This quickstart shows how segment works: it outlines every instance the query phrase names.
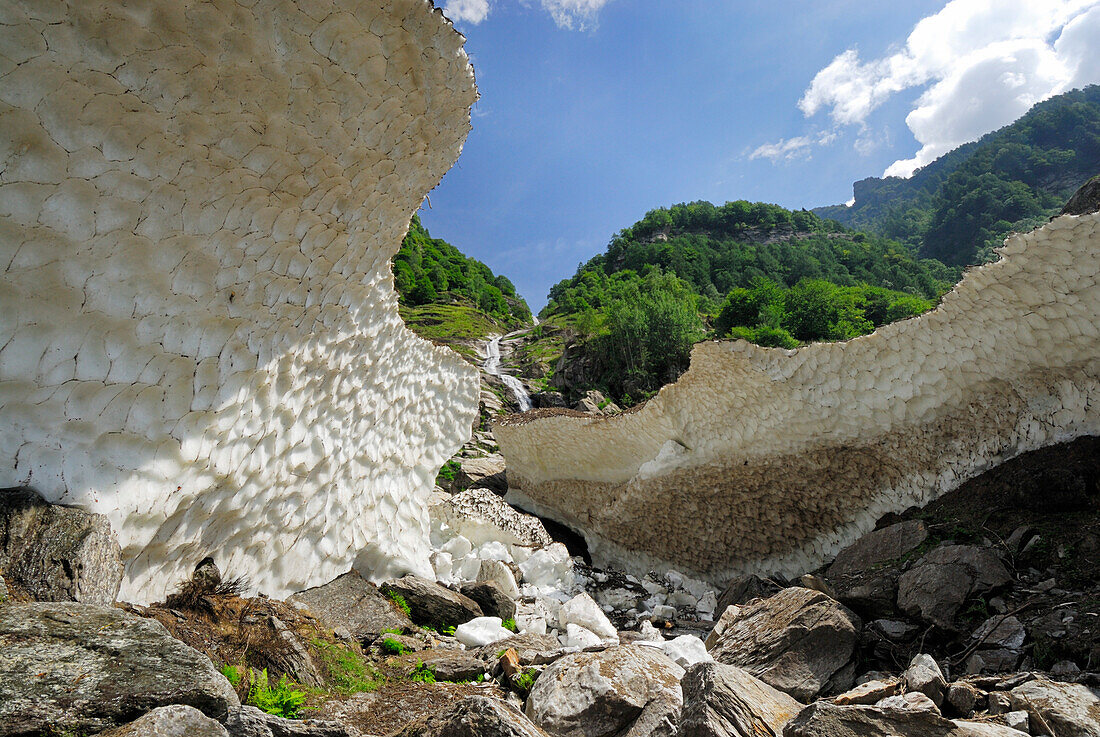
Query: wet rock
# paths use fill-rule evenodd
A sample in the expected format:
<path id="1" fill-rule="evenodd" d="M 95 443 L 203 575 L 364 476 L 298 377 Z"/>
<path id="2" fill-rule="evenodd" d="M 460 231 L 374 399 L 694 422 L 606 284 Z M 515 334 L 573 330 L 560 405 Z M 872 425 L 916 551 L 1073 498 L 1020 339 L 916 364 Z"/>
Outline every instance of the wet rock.
<path id="1" fill-rule="evenodd" d="M 898 607 L 908 614 L 947 629 L 954 629 L 954 618 L 962 604 L 972 595 L 989 591 L 1008 584 L 1012 579 L 1002 562 L 988 549 L 965 545 L 944 545 L 929 552 L 911 569 L 900 576 L 898 591 Z"/>
<path id="2" fill-rule="evenodd" d="M 375 640 L 383 631 L 395 629 L 403 631 L 412 628 L 413 622 L 373 585 L 353 570 L 324 585 L 296 593 L 287 599 L 288 603 L 304 608 L 330 629 L 343 628 L 357 640 L 369 642 Z"/>
<path id="3" fill-rule="evenodd" d="M 172 637 L 161 624 L 113 608 L 73 603 L 10 604 L 0 610 L 0 734 L 35 734 L 48 731 L 93 732 L 124 724 L 159 706 L 178 704 L 192 706 L 219 721 L 240 704 L 236 693 L 207 657 Z"/>
<path id="4" fill-rule="evenodd" d="M 499 495 L 488 489 L 473 488 L 454 495 L 448 501 L 431 507 L 429 512 L 434 534 L 445 526 L 448 530 L 447 539 L 460 535 L 476 546 L 492 541 L 531 547 L 539 547 L 551 544 L 551 538 L 538 518 L 518 511 L 505 502 Z"/>
<path id="5" fill-rule="evenodd" d="M 820 701 L 807 707 L 788 723 L 782 737 L 912 737 L 955 737 L 955 725 L 938 714 L 931 711 L 869 706 L 839 706 L 826 701 Z"/>
<path id="6" fill-rule="evenodd" d="M 801 701 L 811 700 L 821 693 L 838 692 L 850 687 L 854 679 L 853 659 L 860 620 L 855 614 L 822 593 L 801 588 L 788 588 L 767 599 L 758 600 L 738 608 L 730 608 L 723 616 L 723 630 L 710 652 L 717 662 L 739 666 L 761 680 Z"/>
<path id="7" fill-rule="evenodd" d="M 41 601 L 72 601 L 103 605 L 114 603 L 121 585 L 123 570 L 121 547 L 107 517 L 77 509 L 48 503 L 31 489 L 0 489 L 0 570 L 4 571 L 8 584 L 23 590 L 33 599 Z"/>
<path id="8" fill-rule="evenodd" d="M 1044 729 L 1058 737 L 1094 737 L 1100 733 L 1100 698 L 1084 685 L 1057 682 L 1042 678 L 1037 678 L 1013 689 L 1010 693 L 1012 709 L 1027 711 L 1033 728 Z"/>
<path id="9" fill-rule="evenodd" d="M 229 733 L 221 723 L 208 717 L 194 707 L 183 705 L 170 705 L 156 708 L 129 724 L 102 732 L 98 737 L 228 737 Z"/>
<path id="10" fill-rule="evenodd" d="M 864 573 L 879 565 L 899 558 L 922 544 L 928 538 L 928 531 L 922 521 L 905 521 L 868 533 L 854 543 L 841 551 L 826 571 L 826 578 L 833 582 L 839 578 Z"/>
<path id="11" fill-rule="evenodd" d="M 358 730 L 348 727 L 336 721 L 312 719 L 288 719 L 266 713 L 253 706 L 242 706 L 232 712 L 225 723 L 230 737 L 367 737 Z M 189 735 L 180 735 L 180 737 L 189 737 Z"/>
<path id="12" fill-rule="evenodd" d="M 804 706 L 786 694 L 773 688 L 738 667 L 716 663 L 700 663 L 689 668 L 682 682 L 684 702 L 680 720 L 680 734 L 696 737 L 758 737 L 782 734 L 783 728 Z"/>
<path id="13" fill-rule="evenodd" d="M 409 607 L 412 619 L 416 624 L 430 626 L 438 630 L 448 627 L 457 626 L 483 615 L 480 606 L 471 599 L 432 581 L 410 574 L 401 578 L 383 583 L 379 589 L 386 596 L 393 594 L 401 596 Z"/>
<path id="14" fill-rule="evenodd" d="M 485 615 L 502 619 L 514 619 L 516 612 L 516 605 L 513 599 L 501 589 L 499 585 L 494 582 L 483 582 L 479 583 L 467 584 L 460 587 L 460 593 L 477 603 Z"/>
<path id="15" fill-rule="evenodd" d="M 508 488 L 506 476 L 506 469 L 504 457 L 498 454 L 460 460 L 460 466 L 455 475 L 453 486 L 454 491 L 473 488 L 489 489 L 500 494 L 504 494 Z"/>
<path id="16" fill-rule="evenodd" d="M 627 731 L 650 703 L 662 697 L 667 699 L 661 711 L 667 710 L 667 703 L 682 704 L 682 694 L 679 682 L 685 671 L 655 648 L 634 645 L 612 647 L 600 652 L 583 652 L 565 656 L 549 666 L 537 680 L 527 701 L 526 712 L 531 719 L 552 734 L 576 737 L 609 737 Z"/>
<path id="17" fill-rule="evenodd" d="M 402 729 L 395 737 L 549 737 L 546 733 L 522 714 L 500 701 L 480 696 L 472 696 L 440 712 L 418 720 Z"/>
<path id="18" fill-rule="evenodd" d="M 946 682 L 940 667 L 930 655 L 924 654 L 918 654 L 912 660 L 904 675 L 907 690 L 922 693 L 933 701 L 938 708 L 943 702 L 946 689 Z"/>

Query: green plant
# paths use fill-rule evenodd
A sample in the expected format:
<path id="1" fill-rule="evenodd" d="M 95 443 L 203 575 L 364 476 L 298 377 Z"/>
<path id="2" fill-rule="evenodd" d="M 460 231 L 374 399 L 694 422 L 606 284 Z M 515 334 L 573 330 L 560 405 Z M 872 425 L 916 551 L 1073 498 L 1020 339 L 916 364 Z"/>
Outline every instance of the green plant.
<path id="1" fill-rule="evenodd" d="M 380 646 L 383 652 L 392 655 L 405 655 L 409 650 L 403 644 L 392 638 L 387 637 L 382 640 Z"/>
<path id="2" fill-rule="evenodd" d="M 252 705 L 269 714 L 285 718 L 298 718 L 302 707 L 306 700 L 307 696 L 306 692 L 294 688 L 294 684 L 284 674 L 275 685 L 270 685 L 267 668 L 260 671 L 250 670 L 250 686 L 246 704 Z"/>
<path id="3" fill-rule="evenodd" d="M 411 617 L 411 612 L 410 608 L 402 595 L 392 590 L 387 592 L 387 596 L 395 606 L 407 616 Z"/>
<path id="4" fill-rule="evenodd" d="M 424 683 L 436 683 L 436 676 L 433 668 L 418 659 L 416 667 L 409 673 L 409 680 L 413 682 Z"/>
<path id="5" fill-rule="evenodd" d="M 399 628 L 389 628 L 382 630 L 382 634 L 402 635 L 403 631 Z"/>
<path id="6" fill-rule="evenodd" d="M 228 664 L 221 667 L 220 672 L 222 673 L 235 689 L 240 685 L 243 675 L 243 667 Z"/>
<path id="7" fill-rule="evenodd" d="M 437 475 L 436 481 L 436 485 L 446 488 L 453 482 L 460 468 L 460 463 L 453 459 L 447 461 L 442 467 Z"/>
<path id="8" fill-rule="evenodd" d="M 440 633 L 444 635 L 454 637 L 456 629 L 454 626 L 448 626 L 440 629 Z"/>
<path id="9" fill-rule="evenodd" d="M 516 675 L 513 679 L 513 683 L 521 692 L 526 693 L 530 692 L 534 684 L 537 674 L 533 669 L 525 669 Z"/>
<path id="10" fill-rule="evenodd" d="M 371 663 L 358 651 L 323 641 L 315 638 L 311 643 L 328 671 L 328 680 L 334 692 L 343 695 L 375 691 L 381 684 L 384 678 Z"/>
<path id="11" fill-rule="evenodd" d="M 505 629 L 509 630 L 514 633 L 518 631 L 516 623 L 514 618 L 503 619 L 502 625 Z"/>

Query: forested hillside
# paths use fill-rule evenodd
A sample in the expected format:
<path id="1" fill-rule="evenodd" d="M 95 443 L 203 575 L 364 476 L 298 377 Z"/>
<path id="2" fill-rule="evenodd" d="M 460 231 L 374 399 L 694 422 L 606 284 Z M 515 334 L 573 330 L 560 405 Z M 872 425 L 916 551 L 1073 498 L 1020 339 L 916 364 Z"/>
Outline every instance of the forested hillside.
<path id="1" fill-rule="evenodd" d="M 741 337 L 762 345 L 792 347 L 808 341 L 845 339 L 868 333 L 883 323 L 923 313 L 958 279 L 958 271 L 933 260 L 919 260 L 910 246 L 849 229 L 805 211 L 793 212 L 774 205 L 737 201 L 718 206 L 703 201 L 657 209 L 613 238 L 606 252 L 579 266 L 576 275 L 553 286 L 541 316 L 552 324 L 567 324 L 580 337 L 579 350 L 587 367 L 585 379 L 628 404 L 648 395 L 686 370 L 692 344 L 706 337 Z"/>
<path id="2" fill-rule="evenodd" d="M 937 258 L 949 264 L 963 265 L 987 261 L 1009 232 L 1028 232 L 1054 214 L 1074 191 L 1100 169 L 1100 86 L 1092 85 L 1037 104 L 1021 119 L 974 142 L 961 146 L 916 172 L 911 178 L 869 178 L 854 184 L 855 204 L 816 208 L 815 214 L 915 246 L 923 256 Z"/>

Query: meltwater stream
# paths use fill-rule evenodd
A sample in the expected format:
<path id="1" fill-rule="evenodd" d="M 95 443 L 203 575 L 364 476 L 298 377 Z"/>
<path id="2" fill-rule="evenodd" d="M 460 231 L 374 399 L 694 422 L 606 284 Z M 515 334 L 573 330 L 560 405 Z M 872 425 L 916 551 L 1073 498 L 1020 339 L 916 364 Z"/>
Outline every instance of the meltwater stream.
<path id="1" fill-rule="evenodd" d="M 491 336 L 486 345 L 486 359 L 482 365 L 482 369 L 488 374 L 498 377 L 510 389 L 519 405 L 521 413 L 533 409 L 533 404 L 523 384 L 515 377 L 503 372 L 501 367 L 500 344 L 502 336 Z"/>

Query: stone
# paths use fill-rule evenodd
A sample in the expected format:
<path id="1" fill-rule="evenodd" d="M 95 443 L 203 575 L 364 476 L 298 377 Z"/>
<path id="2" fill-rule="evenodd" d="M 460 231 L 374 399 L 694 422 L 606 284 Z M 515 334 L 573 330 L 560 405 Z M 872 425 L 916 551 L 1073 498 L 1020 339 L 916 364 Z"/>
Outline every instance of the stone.
<path id="1" fill-rule="evenodd" d="M 596 567 L 615 565 L 635 575 L 674 567 L 716 585 L 743 574 L 798 576 L 821 566 L 870 530 L 882 516 L 931 502 L 985 471 L 1023 453 L 1096 433 L 1100 407 L 1085 390 L 1100 380 L 1100 335 L 1094 330 L 1100 297 L 1091 263 L 1100 243 L 1099 214 L 1060 217 L 1029 233 L 1008 237 L 998 252 L 1003 258 L 969 271 L 936 309 L 917 318 L 893 323 L 855 341 L 805 345 L 792 352 L 756 346 L 744 341 L 704 341 L 693 346 L 689 370 L 634 411 L 611 417 L 550 413 L 499 418 L 493 430 L 508 466 L 509 499 L 584 534 Z"/>
<path id="2" fill-rule="evenodd" d="M 567 404 L 564 396 L 561 392 L 553 391 L 543 391 L 533 395 L 533 399 L 537 408 L 566 408 Z"/>
<path id="3" fill-rule="evenodd" d="M 949 630 L 954 630 L 954 617 L 968 597 L 974 594 L 987 592 L 1008 584 L 1012 579 L 1001 561 L 988 549 L 965 545 L 943 545 L 929 552 L 898 579 L 898 607 L 908 614 Z"/>
<path id="4" fill-rule="evenodd" d="M 708 652 L 703 641 L 698 637 L 691 635 L 682 635 L 670 640 L 662 641 L 661 648 L 669 658 L 682 667 L 687 668 L 698 663 L 710 662 L 714 659 Z"/>
<path id="5" fill-rule="evenodd" d="M 483 488 L 473 488 L 458 493 L 442 504 L 431 507 L 429 511 L 434 535 L 440 536 L 440 541 L 445 542 L 456 535 L 461 535 L 476 547 L 492 541 L 531 547 L 542 547 L 552 543 L 552 539 L 537 517 L 520 512 L 507 503 L 494 491 Z M 457 558 L 461 556 L 449 550 Z"/>
<path id="6" fill-rule="evenodd" d="M 323 585 L 293 594 L 286 601 L 293 605 L 302 606 L 326 626 L 334 630 L 342 627 L 354 638 L 363 642 L 369 642 L 378 638 L 386 630 L 408 631 L 414 624 L 390 599 L 380 592 L 376 586 L 365 579 L 356 571 L 350 571 Z"/>
<path id="7" fill-rule="evenodd" d="M 1027 637 L 1026 629 L 1016 616 L 996 616 L 988 619 L 971 635 L 971 640 L 980 643 L 979 647 L 986 648 L 1001 648 L 1019 652 L 1022 648 Z"/>
<path id="8" fill-rule="evenodd" d="M 928 538 L 928 530 L 922 521 L 916 520 L 897 523 L 868 533 L 839 553 L 824 574 L 829 580 L 864 573 L 879 565 L 895 560 L 921 545 Z"/>
<path id="9" fill-rule="evenodd" d="M 682 705 L 682 701 L 678 694 L 674 696 L 666 693 L 660 693 L 644 707 L 641 713 L 634 721 L 622 737 L 675 737 L 679 736 L 678 726 Z"/>
<path id="10" fill-rule="evenodd" d="M 485 663 L 496 662 L 497 655 L 501 650 L 512 649 L 516 651 L 520 664 L 525 666 L 547 664 L 560 657 L 564 654 L 560 644 L 556 638 L 550 635 L 542 634 L 521 634 L 512 636 L 505 640 L 479 648 L 474 654 Z"/>
<path id="11" fill-rule="evenodd" d="M 940 714 L 939 709 L 933 700 L 923 693 L 916 691 L 911 691 L 903 694 L 887 697 L 876 703 L 875 707 L 881 709 L 893 709 L 905 711 L 922 711 L 931 713 Z"/>
<path id="12" fill-rule="evenodd" d="M 1077 190 L 1064 207 L 1061 214 L 1066 215 L 1083 215 L 1100 211 L 1100 174 L 1090 179 Z"/>
<path id="13" fill-rule="evenodd" d="M 160 623 L 109 607 L 72 603 L 13 604 L 0 608 L 0 722 L 10 734 L 33 734 L 51 729 L 74 732 L 93 732 L 124 724 L 159 706 L 184 705 L 195 707 L 209 717 L 222 721 L 240 702 L 229 682 L 217 671 L 207 657 L 170 636 Z"/>
<path id="14" fill-rule="evenodd" d="M 559 622 L 563 627 L 569 624 L 575 624 L 595 634 L 600 638 L 610 640 L 617 640 L 617 630 L 599 606 L 586 592 L 582 592 L 563 604 L 559 613 Z"/>
<path id="15" fill-rule="evenodd" d="M 887 569 L 880 572 L 853 577 L 842 577 L 834 580 L 836 594 L 834 598 L 855 611 L 868 617 L 887 618 L 896 616 L 897 584 L 899 573 L 895 570 Z"/>
<path id="16" fill-rule="evenodd" d="M 1011 696 L 1007 693 L 1001 692 L 993 692 L 988 694 L 987 699 L 987 707 L 990 714 L 995 715 L 1004 714 L 1013 709 Z"/>
<path id="17" fill-rule="evenodd" d="M 500 701 L 480 696 L 472 696 L 440 712 L 417 720 L 402 729 L 394 737 L 549 737 L 547 733 L 534 724 L 526 717 Z"/>
<path id="18" fill-rule="evenodd" d="M 853 679 L 853 660 L 860 621 L 854 614 L 822 593 L 801 588 L 788 588 L 767 599 L 761 599 L 723 614 L 724 628 L 710 652 L 717 662 L 741 667 L 759 679 L 801 701 L 808 701 L 823 693 L 840 692 L 850 687 Z"/>
<path id="19" fill-rule="evenodd" d="M 612 647 L 600 652 L 583 652 L 567 655 L 550 665 L 536 681 L 526 704 L 526 713 L 533 721 L 551 734 L 575 737 L 609 737 L 628 730 L 650 703 L 662 697 L 679 706 L 683 703 L 680 683 L 685 671 L 656 649 L 634 645 Z"/>
<path id="20" fill-rule="evenodd" d="M 171 705 L 155 708 L 136 720 L 126 725 L 101 732 L 99 737 L 229 737 L 229 733 L 221 723 L 208 717 L 196 708 L 185 705 Z"/>
<path id="21" fill-rule="evenodd" d="M 160 601 L 212 550 L 231 575 L 247 577 L 257 591 L 279 600 L 355 568 L 378 581 L 408 572 L 431 576 L 428 518 L 423 506 L 437 471 L 466 441 L 478 412 L 478 370 L 454 352 L 416 336 L 401 321 L 390 267 L 417 208 L 462 151 L 477 93 L 463 38 L 429 0 L 334 0 L 319 5 L 289 0 L 184 6 L 171 2 L 138 8 L 129 0 L 104 0 L 68 13 L 38 2 L 16 8 L 4 2 L 0 59 L 39 49 L 23 74 L 35 91 L 29 96 L 6 94 L 0 132 L 4 150 L 3 234 L 0 238 L 0 386 L 0 488 L 32 482 L 47 500 L 107 515 L 126 563 L 119 599 L 138 604 Z M 4 81 L 5 93 L 25 86 Z"/>
<path id="22" fill-rule="evenodd" d="M 460 593 L 477 603 L 485 615 L 502 619 L 514 619 L 516 614 L 516 602 L 494 582 L 482 582 L 480 583 L 465 584 L 459 587 Z"/>
<path id="23" fill-rule="evenodd" d="M 982 694 L 977 688 L 965 682 L 954 682 L 947 687 L 945 698 L 944 711 L 963 717 L 969 716 L 973 711 Z"/>
<path id="24" fill-rule="evenodd" d="M 967 674 L 992 673 L 1003 673 L 1015 670 L 1021 656 L 1020 652 L 1001 648 L 985 649 L 973 653 L 967 660 L 965 665 Z"/>
<path id="25" fill-rule="evenodd" d="M 1007 726 L 1025 733 L 1029 733 L 1029 716 L 1027 711 L 1013 711 L 1009 712 L 1004 715 L 1005 722 Z"/>
<path id="26" fill-rule="evenodd" d="M 955 737 L 955 725 L 934 711 L 872 706 L 841 706 L 825 701 L 818 701 L 804 709 L 788 723 L 783 732 L 783 737 Z"/>
<path id="27" fill-rule="evenodd" d="M 832 701 L 839 705 L 873 705 L 884 699 L 898 694 L 901 690 L 901 682 L 897 680 L 884 681 L 880 680 L 869 680 L 835 697 Z"/>
<path id="28" fill-rule="evenodd" d="M 123 577 L 122 550 L 107 517 L 75 508 L 50 504 L 30 488 L 0 489 L 0 567 L 10 584 L 23 590 L 33 599 L 41 601 L 73 601 L 107 606 L 115 602 Z"/>
<path id="29" fill-rule="evenodd" d="M 454 491 L 458 491 L 473 488 L 487 489 L 502 495 L 508 490 L 504 457 L 497 454 L 487 456 L 460 460 L 460 466 L 455 476 L 454 485 Z"/>
<path id="30" fill-rule="evenodd" d="M 435 582 L 410 574 L 401 578 L 385 582 L 380 587 L 381 592 L 388 596 L 392 594 L 401 596 L 409 607 L 412 621 L 417 624 L 430 626 L 438 630 L 462 624 L 475 618 L 483 616 L 483 612 L 476 602 Z"/>
<path id="31" fill-rule="evenodd" d="M 885 637 L 893 641 L 905 641 L 911 638 L 919 629 L 916 625 L 897 620 L 878 619 L 871 622 L 869 626 L 875 631 L 881 634 Z"/>
<path id="32" fill-rule="evenodd" d="M 497 617 L 477 617 L 458 626 L 455 631 L 455 638 L 465 646 L 475 648 L 505 640 L 511 637 L 514 633 L 502 626 L 502 620 Z"/>
<path id="33" fill-rule="evenodd" d="M 1032 729 L 1046 729 L 1058 737 L 1094 737 L 1100 733 L 1100 698 L 1084 685 L 1058 682 L 1039 677 L 1010 690 L 1012 710 L 1022 710 L 1028 713 Z"/>
<path id="34" fill-rule="evenodd" d="M 760 598 L 772 595 L 781 590 L 780 586 L 771 581 L 755 575 L 747 575 L 733 578 L 726 586 L 718 598 L 715 614 L 720 617 L 729 606 L 744 604 L 756 598 Z"/>
<path id="35" fill-rule="evenodd" d="M 952 720 L 955 730 L 950 733 L 950 737 L 1029 737 L 1029 734 L 1004 725 L 988 722 L 978 722 L 962 720 Z"/>
<path id="36" fill-rule="evenodd" d="M 361 737 L 361 733 L 357 730 L 345 726 L 337 721 L 326 719 L 290 719 L 268 714 L 255 707 L 246 705 L 232 711 L 227 719 L 226 724 L 230 737 Z"/>
<path id="37" fill-rule="evenodd" d="M 907 690 L 922 693 L 933 701 L 937 708 L 942 705 L 947 685 L 941 669 L 937 663 L 929 654 L 918 654 L 913 658 L 904 674 L 904 679 Z"/>
<path id="38" fill-rule="evenodd" d="M 431 666 L 436 676 L 437 681 L 444 681 L 457 682 L 475 680 L 486 672 L 486 665 L 474 652 L 468 651 L 433 648 L 425 650 L 417 654 L 418 658 L 426 664 Z"/>
<path id="39" fill-rule="evenodd" d="M 688 668 L 681 683 L 684 701 L 680 721 L 680 734 L 695 737 L 780 737 L 785 726 L 804 706 L 786 694 L 771 687 L 737 667 L 715 663 L 699 663 Z"/>
<path id="40" fill-rule="evenodd" d="M 277 617 L 270 614 L 267 618 L 267 624 L 276 640 L 283 644 L 283 648 L 272 648 L 272 664 L 276 670 L 287 674 L 303 685 L 315 688 L 322 688 L 325 684 L 324 678 L 320 675 L 309 651 L 296 633 Z"/>

